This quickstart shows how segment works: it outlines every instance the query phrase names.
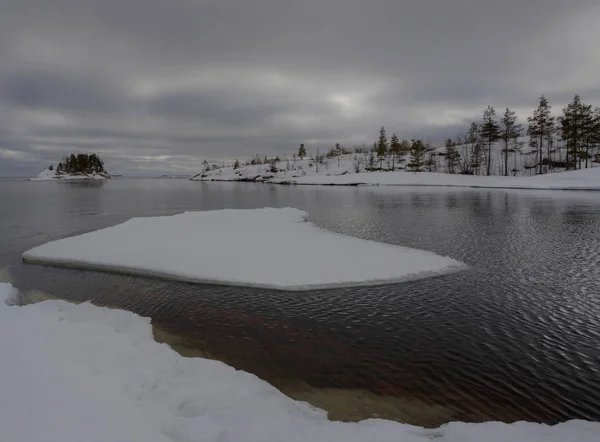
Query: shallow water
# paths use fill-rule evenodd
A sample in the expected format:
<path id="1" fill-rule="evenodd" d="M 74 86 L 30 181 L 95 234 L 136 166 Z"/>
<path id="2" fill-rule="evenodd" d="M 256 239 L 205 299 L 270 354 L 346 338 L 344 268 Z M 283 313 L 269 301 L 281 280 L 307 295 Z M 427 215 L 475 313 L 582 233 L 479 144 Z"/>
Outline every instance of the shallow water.
<path id="1" fill-rule="evenodd" d="M 385 417 L 422 425 L 436 425 L 452 420 L 526 420 L 553 423 L 573 418 L 600 420 L 600 196 L 595 193 L 487 190 L 290 187 L 245 183 L 203 183 L 180 180 L 115 180 L 107 182 L 54 183 L 0 180 L 0 269 L 8 267 L 12 278 L 21 291 L 38 290 L 52 296 L 125 308 L 150 317 L 159 328 L 157 338 L 167 341 L 184 354 L 217 358 L 269 381 L 289 395 L 328 409 L 333 419 L 355 420 L 370 417 Z M 309 212 L 311 221 L 330 230 L 364 238 L 425 249 L 469 263 L 468 271 L 441 277 L 388 286 L 291 293 L 254 289 L 184 284 L 137 277 L 20 264 L 20 253 L 44 242 L 113 225 L 134 216 L 168 215 L 187 210 L 297 206 Z"/>

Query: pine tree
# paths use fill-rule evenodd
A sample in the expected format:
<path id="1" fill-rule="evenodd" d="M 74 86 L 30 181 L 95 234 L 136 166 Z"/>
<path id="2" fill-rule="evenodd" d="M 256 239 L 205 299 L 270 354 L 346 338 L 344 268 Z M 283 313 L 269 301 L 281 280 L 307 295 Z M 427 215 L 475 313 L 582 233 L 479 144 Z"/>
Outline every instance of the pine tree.
<path id="1" fill-rule="evenodd" d="M 542 167 L 543 161 L 543 150 L 544 140 L 548 135 L 548 134 L 554 130 L 554 118 L 551 114 L 551 107 L 543 94 L 539 100 L 538 108 L 534 110 L 533 116 L 528 117 L 529 127 L 528 125 L 527 135 L 534 140 L 536 140 L 537 146 L 539 150 L 539 174 L 543 173 Z"/>
<path id="2" fill-rule="evenodd" d="M 335 148 L 335 153 L 337 157 L 338 169 L 340 166 L 340 159 L 341 151 L 342 149 L 340 144 L 338 143 L 336 143 Z"/>
<path id="3" fill-rule="evenodd" d="M 500 137 L 503 141 L 504 147 L 503 151 L 504 155 L 504 176 L 508 176 L 508 158 L 509 146 L 522 135 L 523 129 L 522 125 L 516 123 L 517 119 L 515 112 L 507 108 L 501 120 L 500 133 Z"/>
<path id="4" fill-rule="evenodd" d="M 585 151 L 582 156 L 585 158 L 585 168 L 588 169 L 588 161 L 593 157 L 592 153 L 594 149 L 596 144 L 597 132 L 599 121 L 600 115 L 597 114 L 598 109 L 593 109 L 591 105 L 586 106 L 585 113 L 585 127 L 584 131 L 585 143 Z M 581 168 L 581 163 L 580 164 L 580 170 Z"/>
<path id="5" fill-rule="evenodd" d="M 235 170 L 240 168 L 240 163 L 238 159 L 236 159 L 234 163 L 233 168 Z"/>
<path id="6" fill-rule="evenodd" d="M 69 161 L 70 167 L 69 173 L 73 174 L 77 172 L 77 159 L 75 155 L 71 153 Z"/>
<path id="7" fill-rule="evenodd" d="M 558 119 L 559 129 L 563 140 L 565 141 L 567 150 L 566 157 L 567 169 L 569 169 L 572 162 L 574 170 L 577 168 L 576 158 L 581 150 L 581 146 L 583 142 L 583 114 L 582 103 L 579 95 L 575 95 L 572 101 L 562 110 L 563 114 Z"/>
<path id="8" fill-rule="evenodd" d="M 465 138 L 466 144 L 470 148 L 470 160 L 468 163 L 468 173 L 472 173 L 471 169 L 473 168 L 478 175 L 480 170 L 481 164 L 481 147 L 478 136 L 479 128 L 476 122 L 472 122 L 467 133 Z M 469 156 L 469 155 L 465 155 L 465 161 Z"/>
<path id="9" fill-rule="evenodd" d="M 479 127 L 479 134 L 481 138 L 487 146 L 487 165 L 486 174 L 489 176 L 491 172 L 491 145 L 500 138 L 500 129 L 496 119 L 496 112 L 494 107 L 488 106 L 483 112 L 483 119 Z"/>
<path id="10" fill-rule="evenodd" d="M 205 158 L 202 163 L 203 171 L 204 172 L 208 172 L 210 170 L 210 166 L 207 160 Z"/>
<path id="11" fill-rule="evenodd" d="M 382 164 L 387 154 L 388 148 L 385 128 L 382 126 L 380 130 L 380 134 L 379 139 L 376 146 L 376 151 L 378 158 L 380 162 L 380 172 L 382 169 Z"/>
<path id="12" fill-rule="evenodd" d="M 377 143 L 375 143 L 369 151 L 368 160 L 367 159 L 368 170 L 372 171 L 375 170 L 375 165 L 376 161 L 375 157 L 375 153 L 377 149 Z"/>
<path id="13" fill-rule="evenodd" d="M 591 125 L 590 132 L 590 146 L 594 153 L 591 157 L 592 157 L 594 162 L 600 162 L 599 154 L 598 153 L 598 149 L 600 146 L 600 107 L 596 107 L 592 113 Z"/>
<path id="14" fill-rule="evenodd" d="M 306 150 L 304 144 L 301 144 L 298 151 L 298 157 L 300 157 L 301 161 L 307 155 Z"/>
<path id="15" fill-rule="evenodd" d="M 410 162 L 408 165 L 413 171 L 417 172 L 421 172 L 422 168 L 425 163 L 426 154 L 428 150 L 426 145 L 420 140 L 412 140 L 412 143 L 410 151 L 410 155 L 411 157 Z"/>
<path id="16" fill-rule="evenodd" d="M 453 143 L 446 143 L 445 155 L 446 165 L 448 173 L 452 174 L 456 173 L 456 170 L 460 163 L 460 154 L 458 150 Z"/>
<path id="17" fill-rule="evenodd" d="M 394 133 L 391 138 L 390 143 L 390 152 L 392 155 L 392 171 L 395 171 L 395 161 L 396 155 L 400 155 L 400 151 L 401 145 L 398 138 L 396 134 Z"/>

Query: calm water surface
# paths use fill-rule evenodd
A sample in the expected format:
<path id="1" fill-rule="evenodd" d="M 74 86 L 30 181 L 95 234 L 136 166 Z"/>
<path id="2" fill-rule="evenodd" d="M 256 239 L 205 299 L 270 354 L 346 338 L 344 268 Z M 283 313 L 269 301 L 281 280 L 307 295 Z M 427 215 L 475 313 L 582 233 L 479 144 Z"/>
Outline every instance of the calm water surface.
<path id="1" fill-rule="evenodd" d="M 22 291 L 41 291 L 54 297 L 120 307 L 151 317 L 158 326 L 157 338 L 165 340 L 185 354 L 210 356 L 261 376 L 291 396 L 328 409 L 332 418 L 350 420 L 379 416 L 422 425 L 437 425 L 452 420 L 526 420 L 553 423 L 574 418 L 600 421 L 600 194 L 570 192 L 393 188 L 332 188 L 275 186 L 246 183 L 202 183 L 183 180 L 115 180 L 107 182 L 56 183 L 0 180 L 0 264 Z M 425 249 L 469 263 L 469 270 L 441 277 L 388 286 L 291 293 L 266 290 L 186 284 L 105 273 L 23 265 L 20 258 L 23 251 L 45 242 L 120 223 L 134 216 L 170 215 L 188 210 L 297 206 L 310 213 L 310 220 L 326 229 L 368 239 Z"/>

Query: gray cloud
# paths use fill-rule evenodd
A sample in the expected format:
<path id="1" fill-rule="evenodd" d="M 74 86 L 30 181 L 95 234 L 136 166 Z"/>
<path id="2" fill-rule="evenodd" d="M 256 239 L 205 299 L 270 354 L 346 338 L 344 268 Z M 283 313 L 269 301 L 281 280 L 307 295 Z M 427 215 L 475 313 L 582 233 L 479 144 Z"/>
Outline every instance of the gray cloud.
<path id="1" fill-rule="evenodd" d="M 544 0 L 495 2 L 476 0 L 371 0 L 308 0 L 300 2 L 215 0 L 3 0 L 0 9 L 0 175 L 30 175 L 72 151 L 95 151 L 103 156 L 112 172 L 142 174 L 194 172 L 204 158 L 214 159 L 292 153 L 302 141 L 312 149 L 326 149 L 337 142 L 349 144 L 373 141 L 381 124 L 405 138 L 420 137 L 436 141 L 455 136 L 489 104 L 501 109 L 514 106 L 523 118 L 534 108 L 539 94 L 546 94 L 557 112 L 577 92 L 594 105 L 600 105 L 600 91 L 594 74 L 600 66 L 600 56 L 585 43 L 600 38 L 594 18 L 600 14 L 600 8 L 595 0 Z"/>

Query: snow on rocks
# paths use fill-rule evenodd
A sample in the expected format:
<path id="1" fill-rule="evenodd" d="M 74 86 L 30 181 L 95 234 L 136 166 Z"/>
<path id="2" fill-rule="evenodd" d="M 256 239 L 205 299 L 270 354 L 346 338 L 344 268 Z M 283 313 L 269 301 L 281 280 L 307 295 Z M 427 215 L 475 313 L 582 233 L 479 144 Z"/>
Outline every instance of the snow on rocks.
<path id="1" fill-rule="evenodd" d="M 328 232 L 306 221 L 307 213 L 291 208 L 278 209 L 266 208 L 253 210 L 223 210 L 185 213 L 173 216 L 146 218 L 134 218 L 120 225 L 42 245 L 24 253 L 23 257 L 26 262 L 114 271 L 133 274 L 156 276 L 174 280 L 290 290 L 294 290 L 386 284 L 429 277 L 463 269 L 465 265 L 461 262 L 426 251 L 369 241 Z"/>
<path id="2" fill-rule="evenodd" d="M 522 422 L 511 424 L 492 422 L 477 424 L 453 422 L 436 429 L 426 429 L 384 420 L 372 419 L 356 423 L 328 422 L 325 412 L 286 397 L 272 386 L 252 375 L 216 361 L 182 357 L 166 345 L 154 341 L 149 319 L 124 311 L 97 307 L 87 303 L 76 305 L 56 300 L 20 307 L 9 307 L 4 301 L 15 294 L 15 289 L 10 284 L 0 283 L 0 364 L 2 371 L 0 378 L 0 440 L 8 442 L 81 442 L 129 442 L 133 441 L 156 442 L 242 442 L 307 442 L 361 442 L 366 441 L 427 442 L 434 440 L 441 442 L 593 442 L 600 440 L 600 423 L 571 421 L 554 426 Z"/>
<path id="3" fill-rule="evenodd" d="M 36 177 L 29 180 L 32 181 L 48 181 L 71 180 L 104 180 L 112 178 L 108 173 L 104 172 L 89 174 L 57 174 L 55 170 L 45 169 Z"/>

